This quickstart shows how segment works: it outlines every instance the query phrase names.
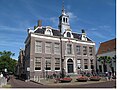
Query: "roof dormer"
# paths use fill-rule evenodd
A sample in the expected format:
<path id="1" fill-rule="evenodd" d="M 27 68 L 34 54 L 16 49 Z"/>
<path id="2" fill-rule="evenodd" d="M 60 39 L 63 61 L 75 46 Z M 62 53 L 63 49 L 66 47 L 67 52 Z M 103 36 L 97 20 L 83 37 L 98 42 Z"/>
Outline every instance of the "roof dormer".
<path id="1" fill-rule="evenodd" d="M 70 29 L 66 29 L 64 35 L 64 37 L 73 38 L 73 37 L 72 33 Z"/>
<path id="2" fill-rule="evenodd" d="M 52 29 L 52 27 L 48 26 L 46 26 L 45 35 L 48 35 L 53 36 Z"/>
<path id="3" fill-rule="evenodd" d="M 85 30 L 82 29 L 82 35 L 81 40 L 83 41 L 87 41 L 87 39 L 86 35 Z"/>

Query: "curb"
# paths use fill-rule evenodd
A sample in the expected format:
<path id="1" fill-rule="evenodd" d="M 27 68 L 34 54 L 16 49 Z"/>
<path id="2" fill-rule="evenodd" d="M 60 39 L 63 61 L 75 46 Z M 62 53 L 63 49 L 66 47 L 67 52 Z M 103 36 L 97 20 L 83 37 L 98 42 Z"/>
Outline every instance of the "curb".
<path id="1" fill-rule="evenodd" d="M 45 84 L 38 82 L 31 80 L 30 81 L 38 84 L 45 85 Z"/>

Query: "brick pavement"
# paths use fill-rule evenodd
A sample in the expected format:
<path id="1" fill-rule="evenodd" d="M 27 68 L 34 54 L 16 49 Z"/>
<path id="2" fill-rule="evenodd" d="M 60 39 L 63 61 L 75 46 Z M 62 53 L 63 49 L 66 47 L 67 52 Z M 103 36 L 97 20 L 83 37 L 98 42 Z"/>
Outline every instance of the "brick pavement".
<path id="1" fill-rule="evenodd" d="M 57 83 L 55 84 L 53 79 L 47 81 L 45 80 L 41 81 L 43 80 L 41 80 L 40 84 L 32 82 L 31 81 L 27 82 L 17 79 L 16 79 L 13 77 L 11 77 L 10 82 L 9 80 L 8 84 L 11 84 L 12 88 L 115 88 L 116 86 L 116 81 L 115 80 L 113 81 L 107 81 L 107 83 L 104 79 L 99 81 L 93 81 L 81 82 L 77 82 L 73 81 L 76 79 L 73 79 L 71 83 Z"/>

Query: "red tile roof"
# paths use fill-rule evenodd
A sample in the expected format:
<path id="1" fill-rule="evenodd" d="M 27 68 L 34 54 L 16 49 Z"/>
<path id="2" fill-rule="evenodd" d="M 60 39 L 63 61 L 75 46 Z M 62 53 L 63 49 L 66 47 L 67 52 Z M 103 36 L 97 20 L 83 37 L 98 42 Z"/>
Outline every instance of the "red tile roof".
<path id="1" fill-rule="evenodd" d="M 101 43 L 99 48 L 97 54 L 101 54 L 113 51 L 116 51 L 116 38 L 102 43 Z"/>

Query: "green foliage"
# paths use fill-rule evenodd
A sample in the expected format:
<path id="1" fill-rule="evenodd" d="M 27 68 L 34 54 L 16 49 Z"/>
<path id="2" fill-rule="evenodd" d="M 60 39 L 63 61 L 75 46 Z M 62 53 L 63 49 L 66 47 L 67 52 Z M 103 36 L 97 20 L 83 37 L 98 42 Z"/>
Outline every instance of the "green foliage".
<path id="1" fill-rule="evenodd" d="M 109 56 L 100 56 L 99 58 L 98 56 L 98 61 L 102 63 L 104 68 L 105 69 L 105 65 L 108 64 L 109 64 L 110 69 L 112 66 L 112 58 Z M 105 70 L 104 70 L 104 71 L 105 71 Z"/>
<path id="2" fill-rule="evenodd" d="M 108 64 L 106 63 L 111 64 L 111 62 L 112 58 L 109 56 L 100 56 L 99 58 L 98 56 L 98 61 L 102 63 L 103 64 Z"/>
<path id="3" fill-rule="evenodd" d="M 6 67 L 7 69 L 7 71 L 10 72 L 14 72 L 14 69 L 17 63 L 17 61 L 16 60 L 11 58 L 11 57 L 15 55 L 15 54 L 10 51 L 2 51 L 4 52 L 0 52 L 0 71 L 3 71 Z"/>

